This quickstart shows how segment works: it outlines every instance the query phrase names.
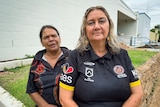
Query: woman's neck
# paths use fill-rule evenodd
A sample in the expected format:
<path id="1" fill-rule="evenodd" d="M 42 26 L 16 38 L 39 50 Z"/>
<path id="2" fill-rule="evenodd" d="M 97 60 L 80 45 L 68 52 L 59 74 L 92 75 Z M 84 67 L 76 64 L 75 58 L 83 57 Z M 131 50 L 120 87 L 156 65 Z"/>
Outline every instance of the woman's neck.
<path id="1" fill-rule="evenodd" d="M 106 45 L 106 43 L 100 42 L 99 43 L 95 43 L 91 44 L 93 51 L 94 49 L 95 54 L 99 56 L 100 57 L 104 56 L 107 52 Z"/>
<path id="2" fill-rule="evenodd" d="M 47 51 L 45 54 L 46 57 L 53 59 L 57 59 L 57 57 L 59 57 L 62 51 L 61 49 L 57 49 L 59 50 L 52 52 L 54 51 Z"/>
<path id="3" fill-rule="evenodd" d="M 59 49 L 58 50 L 53 52 L 47 51 L 44 55 L 44 56 L 49 64 L 52 66 L 53 69 L 58 60 L 61 55 L 62 51 L 63 50 Z"/>

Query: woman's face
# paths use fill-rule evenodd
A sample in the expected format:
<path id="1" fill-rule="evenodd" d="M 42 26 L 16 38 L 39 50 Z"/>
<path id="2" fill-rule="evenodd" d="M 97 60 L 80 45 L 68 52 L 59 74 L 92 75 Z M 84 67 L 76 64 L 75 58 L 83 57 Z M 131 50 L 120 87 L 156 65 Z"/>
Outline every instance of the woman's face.
<path id="1" fill-rule="evenodd" d="M 91 11 L 88 15 L 86 25 L 86 33 L 88 38 L 90 42 L 105 41 L 106 41 L 107 36 L 109 32 L 109 23 L 108 19 L 104 13 L 103 11 L 99 10 L 95 10 Z"/>
<path id="2" fill-rule="evenodd" d="M 42 42 L 41 40 L 42 45 L 46 48 L 47 51 L 57 51 L 60 47 L 61 40 L 59 36 L 55 30 L 51 28 L 45 28 L 42 34 Z"/>

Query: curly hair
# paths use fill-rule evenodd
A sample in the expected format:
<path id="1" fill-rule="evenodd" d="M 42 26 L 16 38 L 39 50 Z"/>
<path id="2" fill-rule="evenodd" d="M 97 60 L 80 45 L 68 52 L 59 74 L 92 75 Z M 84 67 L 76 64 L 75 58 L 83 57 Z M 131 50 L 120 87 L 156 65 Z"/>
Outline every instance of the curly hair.
<path id="1" fill-rule="evenodd" d="M 108 51 L 110 51 L 112 54 L 119 53 L 120 49 L 118 41 L 116 39 L 116 35 L 114 33 L 114 26 L 112 21 L 108 13 L 104 7 L 100 6 L 94 6 L 96 7 L 91 7 L 87 9 L 83 17 L 83 19 L 80 31 L 80 35 L 76 48 L 77 49 L 81 52 L 85 51 L 86 49 L 87 51 L 87 46 L 89 45 L 89 41 L 86 35 L 86 24 L 88 15 L 91 11 L 96 10 L 101 10 L 103 13 L 104 11 L 104 13 L 108 19 L 109 23 L 109 33 L 106 40 L 106 44 Z"/>

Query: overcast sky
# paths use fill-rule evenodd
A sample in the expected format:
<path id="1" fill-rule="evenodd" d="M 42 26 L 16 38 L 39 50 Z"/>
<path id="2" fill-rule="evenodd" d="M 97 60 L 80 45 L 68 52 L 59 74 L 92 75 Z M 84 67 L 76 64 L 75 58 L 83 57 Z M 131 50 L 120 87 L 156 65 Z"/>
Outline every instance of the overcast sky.
<path id="1" fill-rule="evenodd" d="M 149 28 L 154 28 L 154 26 L 159 24 L 160 26 L 160 0 L 122 0 L 134 11 L 138 11 L 140 13 L 146 13 L 151 19 L 151 27 Z"/>

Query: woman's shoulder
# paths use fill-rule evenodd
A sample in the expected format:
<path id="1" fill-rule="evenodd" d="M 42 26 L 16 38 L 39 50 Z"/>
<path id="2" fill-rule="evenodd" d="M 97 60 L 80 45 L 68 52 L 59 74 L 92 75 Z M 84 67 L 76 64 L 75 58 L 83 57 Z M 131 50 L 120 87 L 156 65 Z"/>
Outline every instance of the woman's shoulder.
<path id="1" fill-rule="evenodd" d="M 120 49 L 119 53 L 115 54 L 117 56 L 126 56 L 128 54 L 127 50 L 120 48 Z"/>
<path id="2" fill-rule="evenodd" d="M 66 47 L 61 47 L 61 48 L 63 52 L 64 53 L 70 54 L 69 53 L 72 51 Z"/>
<path id="3" fill-rule="evenodd" d="M 123 52 L 121 53 L 126 53 L 128 51 L 126 49 L 120 48 L 120 53 Z"/>
<path id="4" fill-rule="evenodd" d="M 44 50 L 40 50 L 33 56 L 36 58 L 41 58 L 46 51 L 46 49 L 42 49 Z"/>
<path id="5" fill-rule="evenodd" d="M 71 50 L 70 54 L 73 55 L 74 55 L 78 54 L 78 50 L 76 49 L 72 49 L 74 50 Z"/>
<path id="6" fill-rule="evenodd" d="M 82 58 L 83 57 L 85 53 L 83 52 L 81 52 L 77 49 L 73 49 L 70 53 L 70 55 L 68 56 L 73 57 Z"/>

